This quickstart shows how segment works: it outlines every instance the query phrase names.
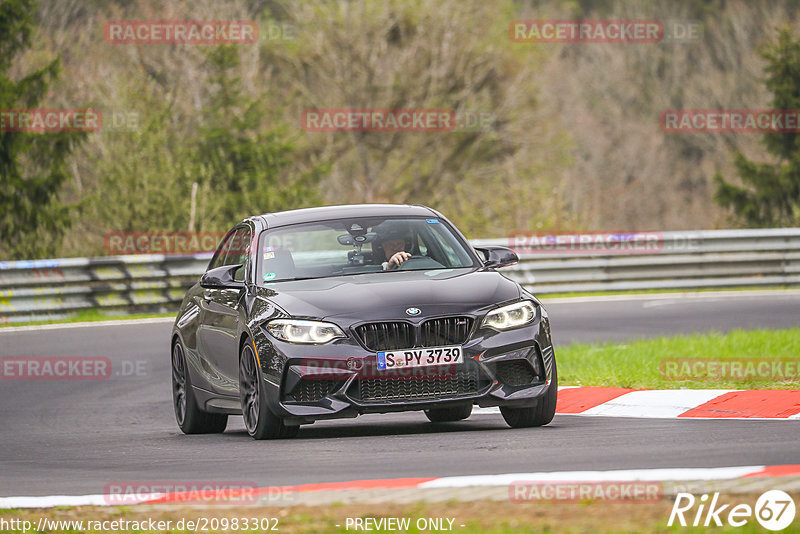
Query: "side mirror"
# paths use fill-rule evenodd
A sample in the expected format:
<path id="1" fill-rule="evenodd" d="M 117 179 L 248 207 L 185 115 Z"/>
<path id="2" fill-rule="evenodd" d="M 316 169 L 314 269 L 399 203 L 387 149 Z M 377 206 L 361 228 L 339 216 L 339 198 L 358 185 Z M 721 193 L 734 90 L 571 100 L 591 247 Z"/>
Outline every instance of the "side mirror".
<path id="1" fill-rule="evenodd" d="M 210 270 L 203 274 L 200 280 L 201 287 L 223 289 L 227 288 L 232 289 L 239 289 L 244 287 L 244 282 L 235 280 L 234 277 L 236 271 L 244 266 L 241 265 L 229 265 L 215 268 Z"/>
<path id="2" fill-rule="evenodd" d="M 484 267 L 499 268 L 509 266 L 518 263 L 519 259 L 518 255 L 512 250 L 506 247 L 498 246 L 485 246 L 481 247 L 476 247 L 476 250 L 482 253 L 484 257 Z"/>

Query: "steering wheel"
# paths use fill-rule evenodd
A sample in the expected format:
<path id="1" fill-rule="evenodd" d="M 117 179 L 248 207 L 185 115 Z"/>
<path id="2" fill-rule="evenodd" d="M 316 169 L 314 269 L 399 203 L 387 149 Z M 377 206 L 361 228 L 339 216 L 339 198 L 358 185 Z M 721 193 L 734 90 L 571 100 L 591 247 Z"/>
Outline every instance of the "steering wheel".
<path id="1" fill-rule="evenodd" d="M 390 269 L 393 270 L 404 270 L 404 267 L 410 262 L 414 260 L 421 260 L 427 258 L 424 256 L 417 255 L 413 255 L 409 257 L 403 262 L 403 263 L 398 266 L 394 264 L 391 264 Z"/>

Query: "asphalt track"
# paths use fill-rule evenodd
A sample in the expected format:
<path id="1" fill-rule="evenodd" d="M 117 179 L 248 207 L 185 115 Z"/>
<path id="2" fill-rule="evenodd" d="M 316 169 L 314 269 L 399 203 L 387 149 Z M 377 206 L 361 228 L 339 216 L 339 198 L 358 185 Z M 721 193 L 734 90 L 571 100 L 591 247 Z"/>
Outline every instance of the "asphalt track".
<path id="1" fill-rule="evenodd" d="M 170 322 L 139 324 L 17 330 L 0 329 L 0 356 L 95 356 L 111 358 L 113 373 L 107 380 L 59 381 L 0 381 L 0 496 L 102 494 L 106 485 L 129 481 L 176 482 L 185 481 L 249 482 L 262 486 L 419 476 L 425 477 L 516 472 L 787 464 L 800 464 L 800 421 L 664 420 L 588 417 L 560 415 L 546 428 L 509 430 L 499 415 L 477 414 L 465 422 L 433 425 L 420 412 L 365 416 L 352 420 L 329 421 L 302 427 L 297 440 L 254 442 L 245 434 L 240 417 L 231 417 L 225 435 L 185 436 L 178 431 L 171 408 L 168 349 Z M 661 296 L 590 301 L 548 302 L 557 347 L 570 342 L 624 339 L 688 332 L 742 328 L 779 328 L 800 325 L 800 292 L 742 292 L 723 295 Z"/>

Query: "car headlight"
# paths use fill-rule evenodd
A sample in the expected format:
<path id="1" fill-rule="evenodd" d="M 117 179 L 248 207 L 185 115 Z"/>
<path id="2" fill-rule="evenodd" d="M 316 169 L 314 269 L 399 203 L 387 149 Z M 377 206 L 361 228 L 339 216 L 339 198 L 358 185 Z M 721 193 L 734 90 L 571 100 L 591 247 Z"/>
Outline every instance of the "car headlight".
<path id="1" fill-rule="evenodd" d="M 326 343 L 337 338 L 343 338 L 345 336 L 341 329 L 335 324 L 325 322 L 304 320 L 282 319 L 277 319 L 269 322 L 266 326 L 266 330 L 274 337 L 281 340 L 293 343 L 319 344 Z"/>
<path id="2" fill-rule="evenodd" d="M 534 303 L 530 301 L 523 301 L 494 309 L 487 313 L 483 321 L 482 325 L 500 330 L 505 330 L 522 326 L 532 322 L 536 317 L 536 307 Z"/>

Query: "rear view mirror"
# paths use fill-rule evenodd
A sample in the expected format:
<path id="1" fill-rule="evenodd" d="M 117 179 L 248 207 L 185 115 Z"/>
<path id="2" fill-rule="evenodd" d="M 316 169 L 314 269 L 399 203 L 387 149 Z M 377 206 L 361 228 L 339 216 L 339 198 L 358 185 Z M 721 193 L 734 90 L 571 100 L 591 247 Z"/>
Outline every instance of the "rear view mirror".
<path id="1" fill-rule="evenodd" d="M 349 234 L 342 234 L 337 237 L 338 242 L 342 245 L 345 246 L 353 246 L 355 245 L 355 241 L 353 236 Z"/>
<path id="2" fill-rule="evenodd" d="M 366 232 L 368 233 L 355 235 L 347 234 L 338 235 L 337 239 L 340 244 L 344 246 L 350 246 L 361 245 L 373 242 L 377 238 L 377 234 L 373 232 Z"/>

